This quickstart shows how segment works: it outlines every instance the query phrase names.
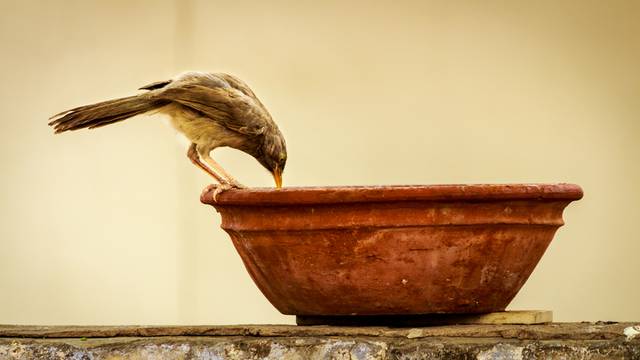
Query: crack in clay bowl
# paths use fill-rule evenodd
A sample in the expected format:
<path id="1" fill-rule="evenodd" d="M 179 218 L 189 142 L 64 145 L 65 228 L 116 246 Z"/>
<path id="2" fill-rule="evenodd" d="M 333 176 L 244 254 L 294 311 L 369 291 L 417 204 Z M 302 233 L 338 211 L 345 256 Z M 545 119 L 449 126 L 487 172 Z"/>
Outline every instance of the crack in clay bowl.
<path id="1" fill-rule="evenodd" d="M 227 232 L 253 280 L 271 303 L 283 314 L 304 315 L 406 315 L 440 313 L 480 313 L 504 310 L 525 282 L 544 253 L 558 228 L 563 225 L 562 212 L 569 203 L 582 197 L 581 187 L 571 184 L 510 184 L 506 185 L 451 185 L 348 187 L 305 187 L 276 190 L 268 188 L 232 190 L 222 193 L 215 202 L 212 191 L 206 188 L 200 200 L 215 207 L 222 217 L 221 227 Z"/>

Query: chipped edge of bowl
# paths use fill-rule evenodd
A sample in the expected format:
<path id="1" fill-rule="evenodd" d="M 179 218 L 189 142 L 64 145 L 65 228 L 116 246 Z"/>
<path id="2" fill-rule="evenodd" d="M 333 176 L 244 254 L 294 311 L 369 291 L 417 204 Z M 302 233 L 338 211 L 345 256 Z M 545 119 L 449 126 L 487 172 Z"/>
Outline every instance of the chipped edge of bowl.
<path id="1" fill-rule="evenodd" d="M 257 206 L 278 205 L 327 204 L 381 202 L 408 201 L 473 201 L 540 200 L 547 199 L 572 201 L 582 199 L 583 191 L 579 185 L 567 183 L 532 183 L 530 184 L 457 184 L 357 186 L 301 187 L 286 187 L 281 189 L 265 188 L 232 189 L 219 194 L 217 200 L 213 199 L 214 186 L 210 185 L 205 188 L 200 197 L 202 203 L 212 205 L 253 205 Z"/>

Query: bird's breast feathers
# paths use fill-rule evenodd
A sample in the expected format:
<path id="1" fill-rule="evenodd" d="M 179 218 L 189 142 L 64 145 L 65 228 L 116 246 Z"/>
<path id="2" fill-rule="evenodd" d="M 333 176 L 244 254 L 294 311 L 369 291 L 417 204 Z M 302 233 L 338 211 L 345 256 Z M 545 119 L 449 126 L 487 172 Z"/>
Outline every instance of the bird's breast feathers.
<path id="1" fill-rule="evenodd" d="M 226 146 L 239 149 L 243 147 L 243 143 L 247 141 L 247 137 L 229 130 L 215 121 L 198 113 L 178 104 L 173 103 L 166 106 L 160 112 L 169 116 L 172 127 L 177 131 L 182 134 L 190 141 L 197 144 L 204 144 L 212 150 L 217 147 Z"/>

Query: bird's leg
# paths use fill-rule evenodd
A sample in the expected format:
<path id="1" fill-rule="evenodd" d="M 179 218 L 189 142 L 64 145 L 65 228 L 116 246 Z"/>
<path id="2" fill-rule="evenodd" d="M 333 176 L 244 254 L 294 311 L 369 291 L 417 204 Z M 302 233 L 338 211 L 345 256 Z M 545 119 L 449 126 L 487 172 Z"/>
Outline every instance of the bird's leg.
<path id="1" fill-rule="evenodd" d="M 220 184 L 215 186 L 213 197 L 214 201 L 217 201 L 218 195 L 227 190 L 234 188 L 246 188 L 232 177 L 218 164 L 210 156 L 208 152 L 200 151 L 195 143 L 192 143 L 188 151 L 187 155 L 192 162 L 217 180 Z M 208 166 L 201 161 L 202 157 L 210 166 Z"/>
<path id="2" fill-rule="evenodd" d="M 199 155 L 197 151 L 197 147 L 195 143 L 192 143 L 188 150 L 187 155 L 191 162 L 200 168 L 213 177 L 221 184 L 227 183 L 224 178 L 217 174 L 205 164 L 201 161 Z"/>
<path id="3" fill-rule="evenodd" d="M 247 188 L 240 183 L 223 169 L 216 161 L 212 159 L 208 152 L 199 152 L 200 157 L 209 165 L 209 167 L 222 176 L 226 180 L 220 183 L 226 183 L 230 185 L 234 188 Z"/>
<path id="4" fill-rule="evenodd" d="M 223 176 L 224 180 L 216 189 L 213 194 L 213 198 L 216 202 L 219 194 L 230 189 L 235 188 L 245 188 L 245 186 L 241 184 L 230 175 L 215 161 L 211 157 L 208 152 L 200 152 L 199 154 L 209 166 L 211 168 L 216 172 Z"/>

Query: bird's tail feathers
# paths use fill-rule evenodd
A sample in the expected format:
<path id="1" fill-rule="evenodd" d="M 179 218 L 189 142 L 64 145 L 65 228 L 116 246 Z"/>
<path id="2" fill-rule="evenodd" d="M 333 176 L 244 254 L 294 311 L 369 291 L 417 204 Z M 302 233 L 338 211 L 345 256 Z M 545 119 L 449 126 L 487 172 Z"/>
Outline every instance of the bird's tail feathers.
<path id="1" fill-rule="evenodd" d="M 54 127 L 55 133 L 86 128 L 92 129 L 121 121 L 126 119 L 155 109 L 166 104 L 156 101 L 142 95 L 135 95 L 127 97 L 110 100 L 88 105 L 82 106 L 65 111 L 55 115 L 50 118 L 49 125 Z"/>

